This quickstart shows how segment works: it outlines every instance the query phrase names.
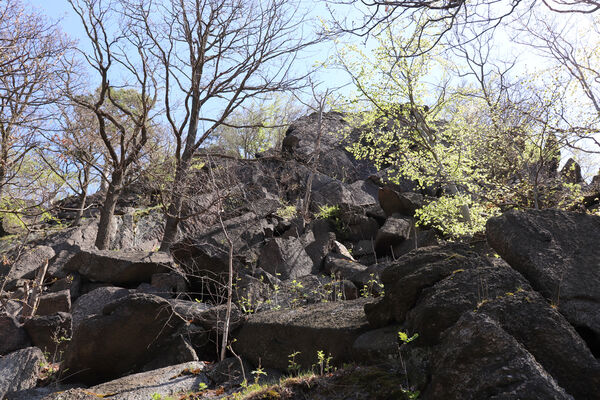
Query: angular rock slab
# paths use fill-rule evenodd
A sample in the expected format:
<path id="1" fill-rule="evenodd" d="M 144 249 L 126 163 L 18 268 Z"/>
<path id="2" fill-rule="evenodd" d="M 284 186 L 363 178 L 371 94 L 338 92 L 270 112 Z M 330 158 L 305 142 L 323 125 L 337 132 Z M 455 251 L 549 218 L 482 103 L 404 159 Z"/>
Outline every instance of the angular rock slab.
<path id="1" fill-rule="evenodd" d="M 41 367 L 46 361 L 40 349 L 34 347 L 30 347 L 13 352 L 0 359 L 0 398 L 4 399 L 7 393 L 29 389 L 36 386 L 39 371 Z"/>
<path id="2" fill-rule="evenodd" d="M 65 353 L 64 369 L 68 369 L 72 375 L 71 380 L 91 384 L 105 381 L 119 377 L 125 373 L 142 367 L 153 359 L 153 350 L 162 347 L 185 322 L 176 314 L 169 302 L 157 296 L 145 294 L 133 294 L 116 300 L 104 307 L 102 315 L 96 315 L 81 321 L 75 331 Z"/>
<path id="3" fill-rule="evenodd" d="M 389 217 L 377 233 L 374 245 L 376 254 L 380 257 L 384 256 L 388 254 L 392 255 L 393 251 L 392 249 L 402 243 L 411 236 L 411 233 L 414 232 L 414 222 L 407 218 L 393 217 Z"/>
<path id="4" fill-rule="evenodd" d="M 45 246 L 38 246 L 24 253 L 12 266 L 6 278 L 6 283 L 5 290 L 13 290 L 18 279 L 34 279 L 36 271 L 55 256 L 55 252 L 51 247 Z"/>
<path id="5" fill-rule="evenodd" d="M 295 352 L 300 352 L 294 359 L 303 368 L 310 368 L 317 360 L 317 351 L 322 351 L 326 354 L 331 354 L 333 366 L 353 359 L 352 346 L 357 337 L 368 329 L 368 325 L 363 308 L 368 299 L 358 299 L 347 301 L 320 303 L 301 308 L 273 311 L 268 311 L 252 315 L 235 336 L 237 340 L 234 344 L 237 353 L 241 354 L 254 364 L 285 370 L 289 364 L 289 355 Z"/>
<path id="6" fill-rule="evenodd" d="M 117 287 L 112 287 L 108 286 L 95 289 L 79 297 L 74 303 L 72 309 L 73 330 L 76 330 L 81 321 L 90 316 L 94 315 L 101 314 L 104 307 L 108 304 L 118 299 L 126 296 L 130 294 L 130 290 Z"/>
<path id="7" fill-rule="evenodd" d="M 551 302 L 557 305 L 558 309 L 577 330 L 584 336 L 597 357 L 600 356 L 600 216 L 590 215 L 549 209 L 545 210 L 510 211 L 489 220 L 486 225 L 487 242 L 515 269 L 525 276 L 533 288 L 538 291 Z"/>
<path id="8" fill-rule="evenodd" d="M 159 396 L 163 399 L 179 394 L 198 390 L 200 384 L 211 384 L 205 373 L 205 365 L 201 362 L 189 362 L 126 376 L 122 378 L 94 386 L 87 389 L 73 389 L 63 392 L 54 393 L 43 398 L 43 400 L 81 400 L 107 398 L 118 400 L 148 400 Z"/>
<path id="9" fill-rule="evenodd" d="M 25 328 L 20 324 L 19 324 L 15 318 L 9 315 L 2 313 L 4 314 L 0 314 L 0 356 L 30 346 L 30 341 Z"/>
<path id="10" fill-rule="evenodd" d="M 87 250 L 82 250 L 76 254 L 65 264 L 64 269 L 67 271 L 75 271 L 93 281 L 104 282 L 116 284 L 128 284 L 146 282 L 150 282 L 153 274 L 167 272 L 175 267 L 172 257 L 168 253 L 162 252 L 143 252 L 96 250 L 89 249 Z"/>
<path id="11" fill-rule="evenodd" d="M 281 279 L 293 279 L 310 274 L 313 268 L 313 262 L 304 249 L 303 243 L 297 238 L 291 237 L 287 239 L 277 238 L 272 239 L 262 248 L 259 258 L 259 266 L 266 271 L 276 276 Z"/>

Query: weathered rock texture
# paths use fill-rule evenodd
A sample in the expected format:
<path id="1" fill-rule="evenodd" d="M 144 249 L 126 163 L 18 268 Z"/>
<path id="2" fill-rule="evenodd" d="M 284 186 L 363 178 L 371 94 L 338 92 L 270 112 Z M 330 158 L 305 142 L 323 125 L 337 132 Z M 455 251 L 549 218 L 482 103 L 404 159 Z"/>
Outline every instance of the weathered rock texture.
<path id="1" fill-rule="evenodd" d="M 173 260 L 169 254 L 162 252 L 133 252 L 102 250 L 81 250 L 67 262 L 64 268 L 67 271 L 75 271 L 93 281 L 105 282 L 115 284 L 127 284 L 145 282 L 150 282 L 153 274 L 167 272 L 173 268 Z"/>
<path id="2" fill-rule="evenodd" d="M 352 345 L 357 337 L 366 330 L 368 326 L 363 309 L 366 299 L 315 304 L 304 308 L 278 311 L 269 311 L 252 315 L 235 336 L 237 340 L 234 344 L 236 351 L 243 355 L 256 365 L 260 362 L 264 366 L 286 370 L 289 364 L 288 356 L 295 352 L 301 352 L 296 356 L 295 361 L 304 368 L 309 368 L 317 361 L 317 351 L 323 351 L 333 357 L 333 363 L 337 365 L 352 360 Z"/>
<path id="3" fill-rule="evenodd" d="M 548 301 L 557 306 L 559 310 L 587 341 L 596 357 L 600 357 L 600 283 L 600 217 L 570 212 L 554 210 L 530 211 L 511 211 L 488 221 L 486 229 L 488 242 L 511 266 L 525 276 L 535 290 L 539 291 Z"/>
<path id="4" fill-rule="evenodd" d="M 65 354 L 64 368 L 68 368 L 71 374 L 71 379 L 87 383 L 97 383 L 116 378 L 128 372 L 141 368 L 159 354 L 154 354 L 155 349 L 161 347 L 184 323 L 183 319 L 176 315 L 168 301 L 156 296 L 144 294 L 134 294 L 116 300 L 104 307 L 102 315 L 92 316 L 81 321 L 75 331 Z"/>

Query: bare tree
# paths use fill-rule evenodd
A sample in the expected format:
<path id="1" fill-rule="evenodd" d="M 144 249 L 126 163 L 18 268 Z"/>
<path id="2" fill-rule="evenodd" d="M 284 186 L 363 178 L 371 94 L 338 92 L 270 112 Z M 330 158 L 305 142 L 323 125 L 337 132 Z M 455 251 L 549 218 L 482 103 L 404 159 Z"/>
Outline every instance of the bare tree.
<path id="1" fill-rule="evenodd" d="M 29 204 L 26 209 L 49 200 L 50 195 L 40 199 L 26 195 L 43 171 L 29 169 L 28 173 L 24 172 L 34 149 L 38 146 L 40 131 L 48 126 L 52 117 L 49 106 L 57 97 L 56 85 L 60 82 L 59 78 L 65 71 L 62 61 L 68 51 L 70 44 L 57 27 L 38 14 L 27 10 L 20 0 L 6 0 L 0 6 L 0 196 L 4 211 L 10 212 L 10 203 L 9 196 L 26 199 Z"/>
<path id="2" fill-rule="evenodd" d="M 429 51 L 442 42 L 455 28 L 462 29 L 468 26 L 475 28 L 476 36 L 490 32 L 503 23 L 527 19 L 531 11 L 538 2 L 534 0 L 519 0 L 508 2 L 497 0 L 476 0 L 472 1 L 462 0 L 326 0 L 331 6 L 331 13 L 335 27 L 338 31 L 366 37 L 373 34 L 378 34 L 395 23 L 406 20 L 420 21 L 422 28 L 420 34 L 414 37 L 418 45 L 410 56 L 417 56 Z M 555 13 L 591 14 L 600 10 L 600 1 L 592 0 L 541 0 L 545 9 Z M 354 6 L 355 11 L 349 19 L 336 17 L 336 8 Z M 433 36 L 425 32 L 435 27 Z"/>
<path id="3" fill-rule="evenodd" d="M 161 250 L 167 250 L 176 239 L 179 222 L 186 217 L 183 212 L 185 186 L 194 155 L 220 125 L 226 124 L 228 117 L 245 102 L 254 98 L 265 98 L 273 93 L 294 89 L 301 83 L 301 77 L 290 75 L 291 67 L 301 50 L 314 43 L 318 39 L 306 40 L 304 32 L 305 15 L 296 0 L 264 0 L 251 2 L 244 0 L 172 0 L 161 2 L 150 0 L 130 0 L 128 13 L 134 16 L 153 44 L 152 53 L 161 65 L 164 91 L 163 98 L 165 112 L 175 144 L 175 173 L 173 183 L 168 195 L 168 209 Z"/>
<path id="4" fill-rule="evenodd" d="M 148 51 L 148 44 L 143 36 L 123 18 L 119 2 L 95 0 L 68 0 L 79 17 L 93 50 L 92 54 L 82 54 L 100 82 L 97 92 L 92 97 L 79 94 L 72 81 L 68 81 L 67 95 L 76 104 L 91 111 L 96 117 L 98 124 L 98 133 L 106 149 L 111 166 L 111 173 L 101 213 L 95 245 L 100 249 L 106 249 L 109 243 L 114 211 L 126 178 L 130 168 L 139 157 L 148 140 L 150 127 L 151 113 L 157 99 L 157 84 Z M 111 24 L 120 23 L 116 31 L 110 29 Z M 123 75 L 128 76 L 117 85 L 114 83 Z"/>
<path id="5" fill-rule="evenodd" d="M 519 32 L 522 36 L 519 40 L 525 45 L 533 49 L 546 59 L 553 63 L 551 84 L 562 91 L 562 96 L 553 103 L 549 109 L 554 112 L 553 131 L 571 148 L 589 153 L 600 154 L 600 68 L 599 64 L 600 58 L 597 54 L 597 47 L 600 43 L 600 30 L 597 24 L 597 19 L 590 21 L 590 27 L 582 38 L 576 28 L 568 23 L 558 23 L 541 15 L 535 15 L 529 24 L 521 26 Z M 568 92 L 577 93 L 574 96 Z"/>
<path id="6" fill-rule="evenodd" d="M 64 182 L 69 192 L 79 196 L 79 204 L 76 211 L 76 216 L 71 224 L 78 225 L 85 211 L 89 188 L 95 182 L 103 178 L 103 167 L 101 160 L 104 155 L 104 146 L 97 134 L 98 126 L 96 116 L 87 109 L 73 104 L 58 104 L 57 111 L 59 115 L 59 132 L 52 132 L 44 135 L 46 139 L 44 145 L 38 148 L 38 154 L 48 168 L 60 179 Z"/>

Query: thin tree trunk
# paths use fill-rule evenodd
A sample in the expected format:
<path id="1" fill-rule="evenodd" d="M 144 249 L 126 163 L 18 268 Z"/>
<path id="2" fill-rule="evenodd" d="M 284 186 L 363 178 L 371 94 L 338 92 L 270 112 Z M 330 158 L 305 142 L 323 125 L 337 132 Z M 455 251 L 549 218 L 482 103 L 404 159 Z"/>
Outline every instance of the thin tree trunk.
<path id="1" fill-rule="evenodd" d="M 110 242 L 110 235 L 112 231 L 113 219 L 115 208 L 120 195 L 122 179 L 122 174 L 119 172 L 113 172 L 112 179 L 108 186 L 107 192 L 105 198 L 104 204 L 101 210 L 100 220 L 98 226 L 98 230 L 95 242 L 95 246 L 100 250 L 104 250 L 108 249 Z"/>
<path id="2" fill-rule="evenodd" d="M 177 238 L 178 226 L 181 219 L 181 214 L 183 206 L 183 195 L 182 191 L 184 190 L 187 173 L 192 157 L 188 152 L 184 152 L 181 162 L 177 169 L 177 170 L 171 191 L 171 203 L 168 209 L 163 235 L 159 251 L 168 251 Z"/>
<path id="3" fill-rule="evenodd" d="M 72 225 L 75 226 L 79 225 L 83 216 L 86 207 L 86 203 L 88 194 L 89 180 L 90 167 L 89 165 L 85 167 L 84 174 L 84 180 L 82 186 L 82 192 L 80 198 L 79 209 L 75 218 Z"/>
<path id="4" fill-rule="evenodd" d="M 219 215 L 220 222 L 224 233 L 229 246 L 228 261 L 228 268 L 227 301 L 226 315 L 222 340 L 220 359 L 222 362 L 225 358 L 228 340 L 230 326 L 231 312 L 232 308 L 233 286 L 233 256 L 234 248 L 233 243 L 222 220 L 220 213 Z"/>
<path id="5" fill-rule="evenodd" d="M 321 104 L 318 111 L 317 139 L 315 144 L 315 148 L 313 154 L 313 163 L 310 174 L 308 179 L 307 184 L 302 213 L 305 220 L 306 221 L 308 217 L 309 206 L 312 188 L 312 184 L 318 167 L 320 155 L 320 146 L 322 134 L 322 122 L 323 108 Z"/>
<path id="6" fill-rule="evenodd" d="M 173 202 L 169 207 L 163 234 L 159 251 L 169 251 L 172 244 L 176 241 L 177 237 L 178 227 L 180 220 L 179 216 L 181 212 L 182 206 L 182 195 L 177 194 Z"/>

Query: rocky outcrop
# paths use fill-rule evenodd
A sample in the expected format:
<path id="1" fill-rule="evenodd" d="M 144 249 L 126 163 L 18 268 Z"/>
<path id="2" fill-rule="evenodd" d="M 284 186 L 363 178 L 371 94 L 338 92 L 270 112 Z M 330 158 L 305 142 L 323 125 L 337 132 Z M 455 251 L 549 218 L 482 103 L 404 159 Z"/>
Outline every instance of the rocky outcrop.
<path id="1" fill-rule="evenodd" d="M 430 382 L 420 382 L 425 398 L 438 399 L 442 393 L 449 398 L 527 398 L 535 398 L 536 391 L 547 394 L 548 398 L 569 398 L 594 399 L 596 395 L 595 387 L 600 387 L 600 364 L 573 327 L 536 292 L 522 275 L 500 260 L 491 259 L 466 245 L 449 245 L 415 250 L 389 265 L 381 275 L 385 288 L 385 296 L 380 302 L 365 305 L 366 315 L 373 327 L 384 327 L 390 324 L 400 324 L 408 334 L 419 333 L 418 339 L 409 345 L 416 349 L 422 349 L 430 356 L 422 374 L 432 377 Z M 457 385 L 447 386 L 460 375 L 470 377 Z M 384 344 L 370 352 L 387 348 Z"/>
<path id="2" fill-rule="evenodd" d="M 494 320 L 482 314 L 467 312 L 445 335 L 444 345 L 434 355 L 431 382 L 423 394 L 423 399 L 475 400 L 480 399 L 572 399 L 540 365 L 532 355 L 524 348 Z"/>
<path id="3" fill-rule="evenodd" d="M 93 250 L 82 250 L 72 257 L 64 266 L 64 270 L 76 272 L 90 280 L 115 284 L 128 284 L 144 282 L 150 282 L 153 274 L 167 272 L 174 268 L 173 260 L 168 253 L 160 252 L 139 252 L 100 250 Z"/>
<path id="4" fill-rule="evenodd" d="M 600 217 L 557 210 L 527 211 L 511 211 L 488 221 L 486 229 L 488 242 L 513 268 L 523 274 L 531 284 L 534 289 L 538 291 L 561 312 L 586 340 L 596 356 L 600 356 L 600 314 L 598 310 L 600 306 L 600 245 Z"/>
<path id="5" fill-rule="evenodd" d="M 308 368 L 317 361 L 317 351 L 322 351 L 326 354 L 330 354 L 333 358 L 332 362 L 337 365 L 353 359 L 352 352 L 352 345 L 358 336 L 366 330 L 368 326 L 363 309 L 366 299 L 357 300 L 314 304 L 304 308 L 278 311 L 269 311 L 252 315 L 235 336 L 237 340 L 234 344 L 236 352 L 243 355 L 255 364 L 284 370 L 288 368 L 290 354 L 299 352 L 295 357 L 295 362 L 303 368 Z"/>

